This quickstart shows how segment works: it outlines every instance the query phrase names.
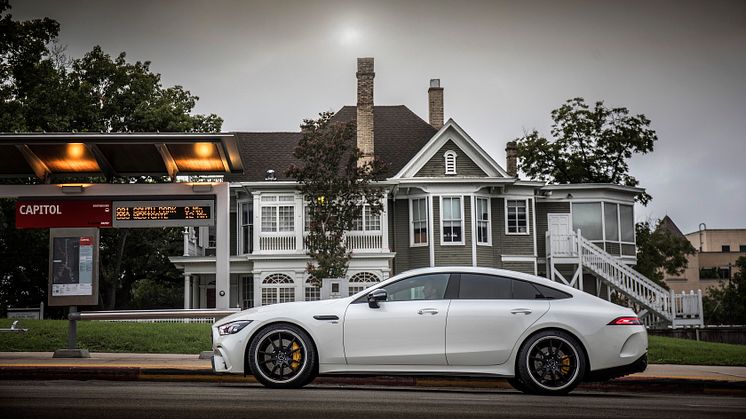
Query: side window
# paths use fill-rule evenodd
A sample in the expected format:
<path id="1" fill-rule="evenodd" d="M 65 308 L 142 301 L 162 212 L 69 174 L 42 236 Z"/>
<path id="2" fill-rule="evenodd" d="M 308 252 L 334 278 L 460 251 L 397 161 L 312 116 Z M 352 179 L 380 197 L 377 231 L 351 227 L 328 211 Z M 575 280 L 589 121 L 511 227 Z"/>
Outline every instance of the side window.
<path id="1" fill-rule="evenodd" d="M 416 276 L 404 279 L 391 284 L 383 288 L 388 292 L 388 297 L 387 301 L 435 300 L 443 299 L 450 275 L 449 273 L 440 273 L 438 274 L 429 274 Z"/>
<path id="2" fill-rule="evenodd" d="M 462 273 L 460 281 L 459 299 L 510 299 L 512 294 L 511 285 L 511 280 L 507 278 L 491 275 L 471 273 Z"/>
<path id="3" fill-rule="evenodd" d="M 544 299 L 560 299 L 571 298 L 571 295 L 562 291 L 546 286 L 538 284 L 533 284 L 541 293 Z"/>
<path id="4" fill-rule="evenodd" d="M 512 298 L 515 299 L 533 300 L 538 299 L 544 299 L 543 294 L 531 283 L 519 280 L 512 279 Z"/>

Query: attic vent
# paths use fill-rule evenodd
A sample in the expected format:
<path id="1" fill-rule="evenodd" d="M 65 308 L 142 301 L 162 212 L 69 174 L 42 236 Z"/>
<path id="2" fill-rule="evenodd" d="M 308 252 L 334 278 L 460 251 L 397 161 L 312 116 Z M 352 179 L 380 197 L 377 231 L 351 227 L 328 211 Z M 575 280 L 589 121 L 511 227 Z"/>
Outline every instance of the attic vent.
<path id="1" fill-rule="evenodd" d="M 445 175 L 457 175 L 456 168 L 456 160 L 457 154 L 453 150 L 449 150 L 444 153 L 445 165 Z"/>
<path id="2" fill-rule="evenodd" d="M 265 181 L 276 181 L 277 179 L 276 174 L 275 176 L 275 171 L 271 169 L 270 169 L 266 171 L 265 177 Z"/>

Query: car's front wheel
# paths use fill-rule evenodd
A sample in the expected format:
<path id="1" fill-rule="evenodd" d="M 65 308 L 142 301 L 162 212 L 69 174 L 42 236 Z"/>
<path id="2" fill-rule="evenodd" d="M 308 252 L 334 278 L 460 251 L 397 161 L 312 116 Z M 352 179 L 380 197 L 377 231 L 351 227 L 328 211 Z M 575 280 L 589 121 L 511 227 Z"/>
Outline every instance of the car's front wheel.
<path id="1" fill-rule="evenodd" d="M 311 382 L 315 376 L 315 365 L 317 361 L 317 355 L 309 335 L 297 326 L 286 324 L 269 325 L 254 336 L 250 344 L 248 354 L 248 360 L 252 372 L 257 380 L 265 386 L 275 388 L 299 388 Z"/>
<path id="2" fill-rule="evenodd" d="M 552 395 L 567 394 L 581 382 L 586 368 L 585 356 L 581 345 L 576 338 L 565 332 L 556 330 L 549 330 L 538 333 L 527 340 L 522 346 L 518 356 L 517 374 L 521 383 L 530 393 Z"/>

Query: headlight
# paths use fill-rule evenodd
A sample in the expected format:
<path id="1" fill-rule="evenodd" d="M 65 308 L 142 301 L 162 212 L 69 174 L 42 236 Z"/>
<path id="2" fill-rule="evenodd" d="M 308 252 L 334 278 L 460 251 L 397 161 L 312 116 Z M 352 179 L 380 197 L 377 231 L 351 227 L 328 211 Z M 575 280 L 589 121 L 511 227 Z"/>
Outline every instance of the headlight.
<path id="1" fill-rule="evenodd" d="M 226 335 L 238 333 L 240 331 L 252 322 L 252 320 L 238 320 L 218 326 L 218 331 L 221 336 Z"/>

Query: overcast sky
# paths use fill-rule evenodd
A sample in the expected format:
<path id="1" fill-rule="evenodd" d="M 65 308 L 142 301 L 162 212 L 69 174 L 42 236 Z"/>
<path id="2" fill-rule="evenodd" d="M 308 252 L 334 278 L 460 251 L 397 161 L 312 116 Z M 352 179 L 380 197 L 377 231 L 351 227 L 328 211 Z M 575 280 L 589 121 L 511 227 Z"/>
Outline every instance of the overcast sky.
<path id="1" fill-rule="evenodd" d="M 152 60 L 152 70 L 162 74 L 164 85 L 180 84 L 201 98 L 195 111 L 223 116 L 225 131 L 297 131 L 300 120 L 355 102 L 356 57 L 375 57 L 375 104 L 384 105 L 404 104 L 427 121 L 427 89 L 430 78 L 440 78 L 445 91 L 445 115 L 454 119 L 499 162 L 505 163 L 504 143 L 534 128 L 548 136 L 551 111 L 571 97 L 583 97 L 589 102 L 604 100 L 608 106 L 623 106 L 647 116 L 660 137 L 653 154 L 632 158 L 631 171 L 654 198 L 651 204 L 637 209 L 637 219 L 671 217 L 685 233 L 695 231 L 702 221 L 710 228 L 746 228 L 746 1 L 483 1 L 370 1 L 141 1 L 15 0 L 11 12 L 17 18 L 51 17 L 61 23 L 60 41 L 71 57 L 79 57 L 97 44 L 113 55 L 125 50 L 130 60 Z"/>

